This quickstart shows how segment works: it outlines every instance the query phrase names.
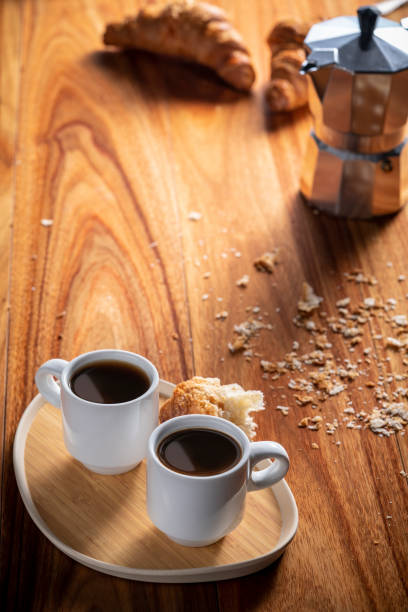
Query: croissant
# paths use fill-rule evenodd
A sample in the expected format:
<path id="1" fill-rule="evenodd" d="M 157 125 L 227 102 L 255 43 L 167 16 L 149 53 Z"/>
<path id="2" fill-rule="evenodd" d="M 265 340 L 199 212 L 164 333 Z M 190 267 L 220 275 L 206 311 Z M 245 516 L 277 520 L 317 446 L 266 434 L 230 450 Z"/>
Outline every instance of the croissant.
<path id="1" fill-rule="evenodd" d="M 145 5 L 135 16 L 117 24 L 108 24 L 104 36 L 104 44 L 127 48 L 135 48 L 196 62 L 211 68 L 225 81 L 237 89 L 246 91 L 250 89 L 255 79 L 255 72 L 250 59 L 248 51 L 240 35 L 229 22 L 225 13 L 222 9 L 213 5 L 192 0 L 174 0 L 170 2 L 156 2 Z"/>
<path id="2" fill-rule="evenodd" d="M 269 108 L 273 111 L 290 111 L 306 105 L 308 100 L 308 89 L 306 76 L 299 73 L 302 64 L 305 60 L 307 54 L 304 41 L 310 25 L 294 21 L 281 21 L 276 24 L 269 35 L 267 41 L 271 51 L 271 79 L 265 90 L 265 97 Z"/>

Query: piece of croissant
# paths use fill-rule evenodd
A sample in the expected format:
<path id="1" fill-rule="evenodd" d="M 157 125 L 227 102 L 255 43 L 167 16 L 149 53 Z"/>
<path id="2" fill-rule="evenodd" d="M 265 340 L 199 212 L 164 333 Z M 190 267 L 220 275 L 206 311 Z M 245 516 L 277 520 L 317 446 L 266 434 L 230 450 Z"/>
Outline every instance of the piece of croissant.
<path id="1" fill-rule="evenodd" d="M 253 418 L 251 413 L 264 410 L 263 395 L 261 391 L 246 391 L 236 383 L 221 385 L 219 378 L 205 378 L 196 376 L 179 384 L 175 387 L 172 397 L 165 401 L 160 409 L 159 421 L 163 422 L 174 417 L 190 414 L 205 414 L 224 418 L 234 423 L 244 431 L 251 440 L 255 437 L 257 425 Z"/>

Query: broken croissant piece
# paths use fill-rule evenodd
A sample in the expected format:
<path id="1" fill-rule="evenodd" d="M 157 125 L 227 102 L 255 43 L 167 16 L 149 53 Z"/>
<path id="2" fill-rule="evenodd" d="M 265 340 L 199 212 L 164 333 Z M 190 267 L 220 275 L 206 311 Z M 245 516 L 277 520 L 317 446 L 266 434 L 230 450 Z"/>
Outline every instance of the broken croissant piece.
<path id="1" fill-rule="evenodd" d="M 206 414 L 221 417 L 229 420 L 242 429 L 251 440 L 255 437 L 257 425 L 249 413 L 264 410 L 263 395 L 262 391 L 246 391 L 238 384 L 221 385 L 219 378 L 205 378 L 196 376 L 191 379 L 180 383 L 175 388 L 173 394 L 161 407 L 158 421 L 163 422 L 171 418 L 187 414 Z"/>
<path id="2" fill-rule="evenodd" d="M 272 53 L 271 64 L 271 80 L 265 91 L 265 95 L 268 105 L 272 111 L 290 111 L 306 105 L 308 100 L 308 94 L 307 77 L 299 73 L 301 66 L 305 60 L 307 53 L 304 41 L 310 26 L 304 23 L 293 21 L 282 21 L 277 23 L 270 33 L 267 41 Z"/>
<path id="3" fill-rule="evenodd" d="M 255 73 L 246 47 L 241 37 L 228 20 L 224 11 L 216 6 L 192 0 L 175 0 L 171 2 L 158 2 L 150 3 L 143 7 L 134 18 L 128 18 L 123 23 L 108 24 L 104 36 L 104 44 L 126 48 L 135 48 L 196 62 L 211 68 L 225 81 L 237 89 L 246 91 L 250 89 L 255 79 Z"/>

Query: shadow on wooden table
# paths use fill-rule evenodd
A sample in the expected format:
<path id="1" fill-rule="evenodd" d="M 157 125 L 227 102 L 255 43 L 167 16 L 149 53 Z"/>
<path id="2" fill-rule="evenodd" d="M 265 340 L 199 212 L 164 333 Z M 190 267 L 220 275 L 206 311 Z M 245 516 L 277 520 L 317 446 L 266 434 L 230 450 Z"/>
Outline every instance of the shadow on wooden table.
<path id="1" fill-rule="evenodd" d="M 345 269 L 350 272 L 354 269 L 363 267 L 363 261 L 364 253 L 376 243 L 380 241 L 382 236 L 397 217 L 397 214 L 364 220 L 354 219 L 347 219 L 316 211 L 307 204 L 299 192 L 290 204 L 292 217 L 296 217 L 294 231 L 300 237 L 296 242 L 299 260 L 304 268 L 315 267 L 310 272 L 312 278 L 320 275 L 323 279 L 329 275 L 332 276 L 335 271 L 341 275 Z"/>
<path id="2" fill-rule="evenodd" d="M 122 51 L 98 51 L 91 53 L 85 57 L 84 62 L 98 68 L 119 85 L 124 80 L 143 89 L 144 95 L 156 99 L 174 99 L 182 101 L 199 102 L 207 102 L 213 104 L 231 104 L 248 95 L 244 92 L 240 92 L 227 85 L 211 70 L 201 65 L 184 62 L 179 60 L 142 51 L 132 50 Z"/>
<path id="3" fill-rule="evenodd" d="M 309 111 L 308 106 L 305 106 L 290 112 L 272 112 L 268 107 L 265 99 L 263 99 L 264 123 L 265 130 L 270 133 L 278 131 L 287 126 L 290 126 L 308 117 Z"/>
<path id="4" fill-rule="evenodd" d="M 281 557 L 272 564 L 257 572 L 237 579 L 229 580 L 222 582 L 219 586 L 219 597 L 220 609 L 237 610 L 244 610 L 248 612 L 255 610 L 259 611 L 267 608 L 267 602 L 272 591 L 279 586 L 280 571 L 284 558 L 289 553 L 285 552 Z"/>

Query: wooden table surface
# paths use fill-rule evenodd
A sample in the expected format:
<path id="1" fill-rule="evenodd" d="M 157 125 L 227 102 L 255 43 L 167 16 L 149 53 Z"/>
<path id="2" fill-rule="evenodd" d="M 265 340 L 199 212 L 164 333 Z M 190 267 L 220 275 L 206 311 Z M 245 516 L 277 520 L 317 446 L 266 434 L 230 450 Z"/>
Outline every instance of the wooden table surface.
<path id="1" fill-rule="evenodd" d="M 2 482 L 1 523 L 1 575 L 6 610 L 222 610 L 408 610 L 408 566 L 408 435 L 377 436 L 369 428 L 347 429 L 345 408 L 370 413 L 380 402 L 367 382 L 380 380 L 388 393 L 406 385 L 407 361 L 401 352 L 386 346 L 386 337 L 395 332 L 387 318 L 407 314 L 408 266 L 406 259 L 408 209 L 391 218 L 365 222 L 340 220 L 312 213 L 298 195 L 299 173 L 311 120 L 307 110 L 272 117 L 264 108 L 263 88 L 269 74 L 269 55 L 265 39 L 274 21 L 287 16 L 316 20 L 354 12 L 359 3 L 349 0 L 298 1 L 285 4 L 272 0 L 221 0 L 251 49 L 258 77 L 251 96 L 236 93 L 202 69 L 142 53 L 124 54 L 104 50 L 100 39 L 106 23 L 134 13 L 140 2 L 127 0 L 3 0 L 0 6 L 1 145 L 0 304 L 0 363 Z M 157 365 L 161 377 L 176 382 L 196 374 L 263 390 L 267 409 L 258 416 L 258 439 L 276 439 L 286 447 L 292 462 L 287 478 L 301 513 L 297 535 L 279 562 L 256 574 L 227 582 L 181 585 L 153 584 L 116 579 L 87 569 L 59 552 L 34 526 L 18 494 L 12 466 L 12 444 L 18 421 L 35 393 L 34 371 L 49 357 L 71 358 L 82 352 L 108 346 L 143 353 Z M 396 310 L 377 310 L 364 326 L 362 342 L 354 347 L 340 334 L 327 334 L 337 364 L 350 362 L 367 371 L 316 408 L 300 405 L 287 385 L 292 375 L 263 377 L 259 359 L 279 361 L 299 342 L 299 355 L 314 350 L 316 337 L 293 323 L 304 280 L 325 300 L 313 320 L 325 324 L 323 312 L 338 318 L 335 302 L 348 296 L 355 306 L 371 295 Z M 236 325 L 248 319 L 254 307 L 271 330 L 263 329 L 252 342 L 253 358 L 228 351 Z M 279 247 L 279 263 L 271 276 L 253 267 L 255 257 Z M 349 281 L 345 275 L 357 269 L 378 279 L 377 285 Z M 297 427 L 300 419 L 319 414 L 324 426 L 318 431 Z M 251 277 L 247 289 L 239 288 L 235 282 L 245 274 Z M 326 434 L 327 423 L 337 418 L 339 425 L 333 435 Z M 192 210 L 203 215 L 197 222 L 188 218 Z M 214 318 L 223 309 L 229 312 L 225 321 Z M 287 417 L 275 406 L 289 406 Z M 47 228 L 42 219 L 54 220 Z"/>

